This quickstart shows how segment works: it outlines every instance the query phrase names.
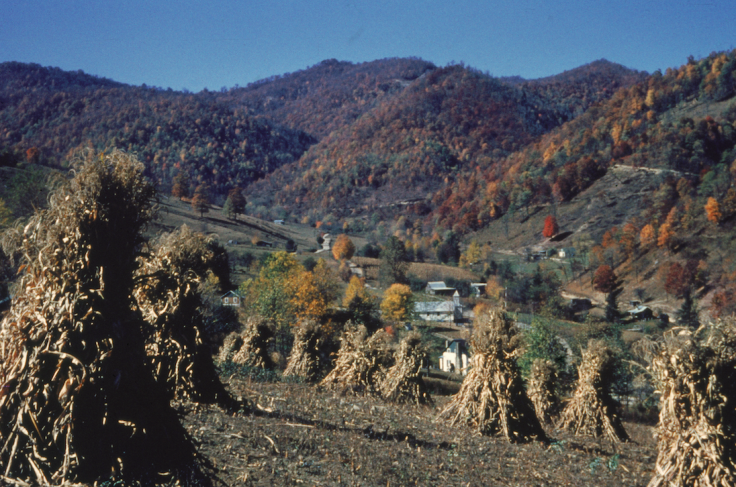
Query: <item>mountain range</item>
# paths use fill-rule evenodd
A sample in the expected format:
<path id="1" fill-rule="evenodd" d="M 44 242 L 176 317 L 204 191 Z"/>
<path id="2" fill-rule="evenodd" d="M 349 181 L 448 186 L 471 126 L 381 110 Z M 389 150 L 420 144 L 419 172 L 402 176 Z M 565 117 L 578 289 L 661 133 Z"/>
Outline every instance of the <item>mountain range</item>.
<path id="1" fill-rule="evenodd" d="M 502 233 L 519 248 L 537 243 L 541 216 L 556 214 L 565 228 L 592 248 L 607 238 L 622 249 L 623 226 L 629 224 L 639 232 L 649 225 L 662 237 L 650 250 L 669 253 L 688 247 L 688 257 L 715 267 L 712 248 L 690 242 L 694 235 L 708 234 L 717 240 L 729 236 L 736 207 L 736 103 L 736 51 L 716 53 L 661 72 L 644 73 L 602 60 L 544 79 L 497 78 L 461 64 L 441 67 L 417 58 L 387 59 L 358 64 L 329 60 L 300 71 L 225 90 L 189 93 L 144 86 L 132 86 L 78 72 L 12 62 L 0 64 L 0 164 L 34 163 L 63 168 L 72 152 L 87 145 L 105 151 L 114 146 L 137 154 L 162 192 L 170 192 L 175 179 L 187 181 L 190 194 L 199 186 L 220 204 L 233 187 L 245 188 L 248 213 L 265 218 L 295 220 L 330 229 L 342 228 L 368 233 L 378 239 L 394 234 L 423 247 L 443 239 L 446 232 L 494 241 Z M 726 277 L 735 270 L 723 258 L 719 269 L 711 269 L 712 289 L 729 290 Z M 625 201 L 610 192 L 619 181 Z M 718 205 L 718 213 L 704 210 L 712 198 Z M 513 236 L 508 224 L 527 229 Z M 595 214 L 578 207 L 585 200 Z M 608 197 L 610 207 L 598 207 Z"/>

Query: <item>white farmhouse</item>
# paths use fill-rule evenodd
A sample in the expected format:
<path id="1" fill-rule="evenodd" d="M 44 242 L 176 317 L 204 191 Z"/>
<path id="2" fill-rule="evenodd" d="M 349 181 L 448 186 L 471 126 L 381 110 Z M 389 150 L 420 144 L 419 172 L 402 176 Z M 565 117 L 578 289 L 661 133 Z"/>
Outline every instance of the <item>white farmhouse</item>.
<path id="1" fill-rule="evenodd" d="M 447 348 L 440 358 L 439 361 L 439 369 L 446 372 L 455 373 L 466 375 L 469 361 L 469 355 L 466 341 L 461 339 L 455 339 L 447 344 Z"/>
<path id="2" fill-rule="evenodd" d="M 460 322 L 463 318 L 463 309 L 460 300 L 459 294 L 456 290 L 452 301 L 424 302 L 417 302 L 414 306 L 414 310 L 419 319 L 426 321 L 447 322 Z"/>

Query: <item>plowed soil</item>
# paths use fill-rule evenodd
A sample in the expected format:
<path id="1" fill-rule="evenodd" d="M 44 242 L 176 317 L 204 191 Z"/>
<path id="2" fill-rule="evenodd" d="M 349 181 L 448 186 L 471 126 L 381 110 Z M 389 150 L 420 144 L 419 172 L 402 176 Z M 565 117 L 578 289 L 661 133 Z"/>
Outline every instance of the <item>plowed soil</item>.
<path id="1" fill-rule="evenodd" d="M 552 443 L 511 444 L 504 439 L 478 436 L 469 428 L 435 421 L 435 416 L 450 397 L 435 397 L 435 407 L 387 404 L 377 398 L 360 396 L 342 396 L 318 390 L 315 386 L 285 383 L 260 383 L 231 379 L 230 387 L 233 394 L 249 401 L 254 407 L 231 414 L 216 407 L 191 404 L 179 405 L 185 424 L 214 470 L 221 485 L 260 485 L 399 486 L 403 485 L 480 486 L 493 485 L 516 486 L 645 486 L 653 474 L 656 452 L 652 426 L 624 423 L 634 442 L 614 446 L 608 442 L 576 437 L 548 428 Z"/>

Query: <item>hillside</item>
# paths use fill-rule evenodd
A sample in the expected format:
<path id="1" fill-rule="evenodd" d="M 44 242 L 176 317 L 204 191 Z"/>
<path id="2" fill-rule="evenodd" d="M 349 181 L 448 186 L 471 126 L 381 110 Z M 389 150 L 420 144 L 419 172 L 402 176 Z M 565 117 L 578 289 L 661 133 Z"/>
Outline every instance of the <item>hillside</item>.
<path id="1" fill-rule="evenodd" d="M 165 190 L 170 189 L 174 177 L 181 172 L 188 175 L 192 190 L 199 184 L 208 184 L 215 195 L 225 193 L 234 186 L 247 184 L 284 164 L 297 160 L 314 139 L 302 132 L 286 129 L 264 119 L 249 115 L 212 100 L 206 94 L 194 95 L 154 88 L 130 86 L 87 75 L 20 63 L 2 63 L 0 67 L 0 147 L 15 154 L 14 159 L 57 166 L 74 150 L 89 146 L 101 151 L 115 147 L 134 153 L 147 165 L 147 174 Z"/>
<path id="2" fill-rule="evenodd" d="M 357 213 L 369 212 L 376 207 L 406 200 L 422 200 L 430 197 L 461 174 L 472 173 L 493 167 L 499 160 L 575 115 L 567 105 L 572 97 L 582 104 L 587 104 L 588 92 L 595 92 L 602 99 L 615 88 L 642 76 L 629 70 L 627 78 L 616 72 L 609 73 L 610 88 L 594 83 L 593 69 L 581 69 L 569 91 L 555 90 L 528 89 L 525 84 L 515 87 L 460 65 L 437 69 L 417 79 L 404 90 L 391 96 L 352 124 L 334 132 L 314 146 L 299 162 L 285 167 L 252 187 L 249 192 L 258 198 L 275 194 L 274 199 L 258 200 L 266 208 L 276 202 L 290 212 L 303 215 L 311 210 L 324 215 L 333 214 L 338 218 Z M 584 89 L 584 80 L 590 75 L 591 84 Z"/>
<path id="3" fill-rule="evenodd" d="M 357 64 L 328 60 L 298 72 L 268 78 L 245 87 L 216 92 L 185 93 L 145 86 L 137 87 L 94 76 L 36 65 L 10 62 L 0 65 L 0 147 L 5 163 L 22 160 L 58 166 L 72 150 L 89 145 L 101 151 L 115 146 L 138 154 L 162 189 L 168 191 L 177 175 L 186 174 L 193 190 L 199 184 L 207 184 L 216 199 L 236 185 L 244 186 L 261 178 L 281 166 L 297 161 L 311 144 L 341 130 L 340 142 L 350 138 L 352 133 L 379 130 L 375 139 L 387 137 L 381 130 L 408 115 L 416 118 L 408 130 L 428 132 L 417 139 L 428 143 L 427 156 L 443 165 L 478 155 L 486 158 L 522 147 L 531 137 L 570 118 L 569 111 L 552 91 L 535 96 L 533 88 L 526 91 L 498 85 L 488 89 L 488 77 L 459 66 L 440 68 L 418 58 L 380 60 Z M 605 92 L 598 83 L 582 91 L 587 74 L 578 75 L 567 98 L 593 99 L 588 91 Z M 345 152 L 345 157 L 384 157 L 387 150 L 367 151 L 364 147 Z M 463 105 L 486 104 L 489 90 L 497 92 L 489 97 L 496 105 L 476 114 Z M 610 72 L 608 78 L 613 87 L 625 82 L 626 74 Z M 286 171 L 299 173 L 312 164 L 313 155 Z M 395 140 L 374 140 L 376 144 L 401 151 L 411 147 L 398 147 Z M 491 140 L 482 151 L 470 146 L 479 144 L 479 137 Z M 445 134 L 449 124 L 461 124 L 457 134 Z M 417 90 L 431 85 L 432 97 L 422 96 Z M 456 95 L 448 92 L 448 83 L 458 87 Z M 448 167 L 428 170 L 445 174 Z M 453 72 L 465 74 L 450 81 Z M 370 127 L 376 117 L 381 127 Z M 336 144 L 334 137 L 325 147 Z M 422 80 L 432 74 L 429 84 Z M 372 112 L 372 119 L 361 118 Z"/>
<path id="4" fill-rule="evenodd" d="M 566 121 L 577 117 L 594 104 L 605 101 L 621 88 L 633 85 L 646 79 L 647 73 L 632 70 L 621 65 L 603 59 L 548 77 L 531 80 L 516 78 L 503 79 L 503 81 L 513 85 L 522 87 L 536 94 L 556 101 L 558 105 L 557 111 L 563 116 Z"/>
<path id="5" fill-rule="evenodd" d="M 525 248 L 574 247 L 579 256 L 562 262 L 571 269 L 563 285 L 570 295 L 583 295 L 604 303 L 604 294 L 594 291 L 591 278 L 598 265 L 612 265 L 624 288 L 619 302 L 640 298 L 654 310 L 676 316 L 683 301 L 682 288 L 675 284 L 681 279 L 699 301 L 699 309 L 714 317 L 734 312 L 734 279 L 735 263 L 732 257 L 736 192 L 733 188 L 733 163 L 736 159 L 736 106 L 733 89 L 715 96 L 718 80 L 733 78 L 733 71 L 723 71 L 735 54 L 730 52 L 695 62 L 617 94 L 613 99 L 541 139 L 541 143 L 507 159 L 507 172 L 499 172 L 497 181 L 473 183 L 487 191 L 470 196 L 457 184 L 444 204 L 484 204 L 497 213 L 488 226 L 471 237 L 480 243 L 487 242 L 494 248 L 523 255 Z M 547 216 L 555 215 L 561 237 L 549 240 L 541 236 Z M 518 174 L 532 174 L 542 158 L 546 163 L 538 179 L 520 178 Z M 689 267 L 696 270 L 678 278 L 677 269 Z M 690 81 L 689 91 L 685 82 L 698 72 L 708 74 Z M 519 197 L 527 187 L 530 195 L 525 201 Z"/>
<path id="6" fill-rule="evenodd" d="M 418 59 L 391 59 L 359 64 L 329 60 L 304 70 L 225 91 L 191 94 L 146 87 L 134 87 L 87 75 L 17 63 L 0 64 L 0 161 L 7 166 L 22 160 L 56 166 L 73 149 L 90 144 L 100 150 L 115 146 L 137 153 L 163 192 L 168 193 L 175 177 L 186 182 L 188 192 L 204 183 L 216 204 L 231 187 L 248 185 L 248 214 L 265 220 L 284 219 L 320 227 L 320 231 L 350 230 L 378 240 L 394 233 L 431 259 L 447 230 L 509 251 L 535 244 L 541 219 L 554 212 L 574 235 L 583 234 L 587 251 L 623 239 L 623 225 L 629 234 L 653 228 L 656 244 L 637 244 L 637 257 L 664 252 L 666 262 L 697 260 L 709 266 L 709 286 L 702 290 L 701 296 L 727 310 L 736 290 L 730 283 L 731 264 L 718 264 L 714 248 L 692 233 L 708 234 L 709 241 L 726 242 L 736 210 L 733 163 L 736 158 L 736 51 L 715 54 L 651 76 L 602 60 L 540 80 L 497 79 L 462 65 L 439 67 Z M 647 168 L 628 178 L 632 187 L 645 175 L 641 188 L 629 196 L 611 180 L 627 168 Z M 628 251 L 613 263 L 626 273 Z M 682 249 L 700 249 L 695 257 L 683 257 Z M 601 194 L 609 194 L 610 207 L 598 203 Z M 708 214 L 703 208 L 713 198 Z"/>
<path id="7" fill-rule="evenodd" d="M 394 58 L 356 64 L 334 60 L 327 60 L 306 69 L 273 77 L 253 83 L 244 88 L 233 88 L 224 93 L 212 93 L 214 98 L 234 108 L 243 109 L 248 113 L 261 115 L 281 125 L 305 132 L 318 139 L 322 139 L 333 131 L 350 124 L 392 94 L 401 91 L 412 81 L 436 68 L 433 64 L 416 58 Z"/>

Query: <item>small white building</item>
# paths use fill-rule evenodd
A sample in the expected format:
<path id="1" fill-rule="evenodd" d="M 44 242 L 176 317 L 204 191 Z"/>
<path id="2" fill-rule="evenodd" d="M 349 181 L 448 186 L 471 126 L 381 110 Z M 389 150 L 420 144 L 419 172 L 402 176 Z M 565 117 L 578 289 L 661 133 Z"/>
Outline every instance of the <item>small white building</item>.
<path id="1" fill-rule="evenodd" d="M 445 372 L 462 374 L 466 376 L 469 362 L 469 354 L 466 341 L 461 339 L 455 339 L 448 343 L 445 351 L 439 359 L 439 369 Z"/>
<path id="2" fill-rule="evenodd" d="M 470 286 L 470 290 L 471 296 L 476 297 L 478 297 L 484 294 L 485 294 L 485 290 L 487 285 L 486 283 L 471 283 Z"/>
<path id="3" fill-rule="evenodd" d="M 566 247 L 568 248 L 562 248 L 558 250 L 558 257 L 561 258 L 573 258 L 575 255 L 575 248 L 571 247 Z"/>

